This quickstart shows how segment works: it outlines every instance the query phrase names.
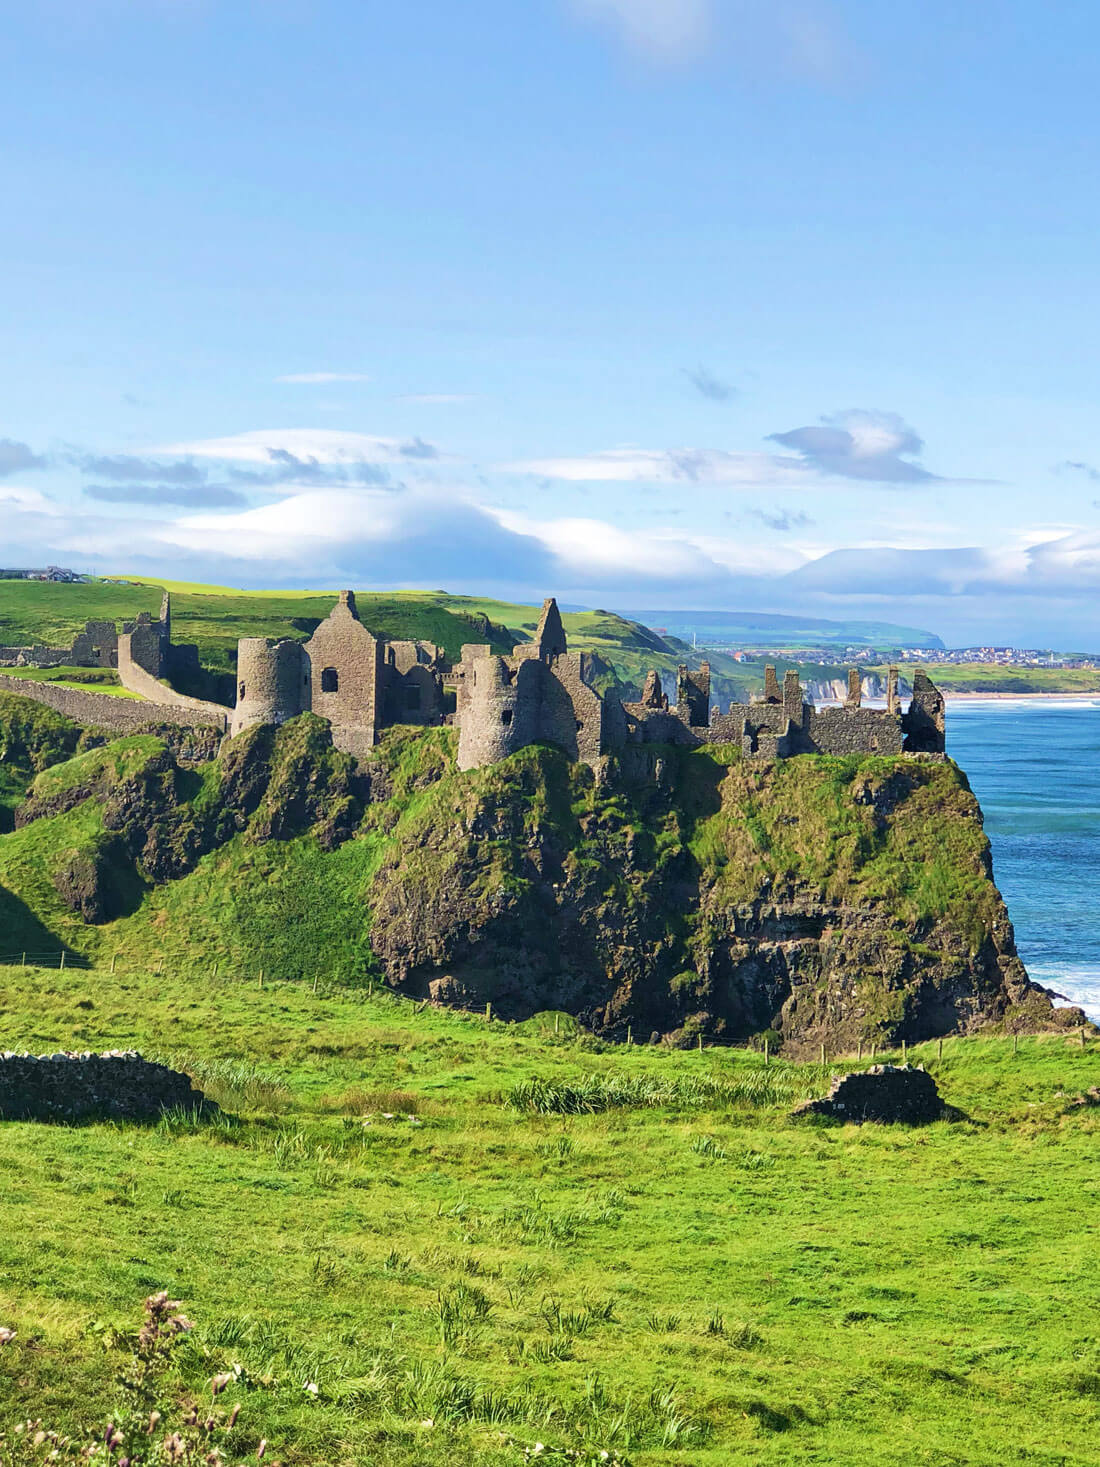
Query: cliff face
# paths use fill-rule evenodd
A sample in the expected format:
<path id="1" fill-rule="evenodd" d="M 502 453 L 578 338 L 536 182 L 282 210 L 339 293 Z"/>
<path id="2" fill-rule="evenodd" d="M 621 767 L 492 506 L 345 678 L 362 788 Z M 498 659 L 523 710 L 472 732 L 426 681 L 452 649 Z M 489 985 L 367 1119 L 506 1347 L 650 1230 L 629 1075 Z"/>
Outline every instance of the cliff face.
<path id="1" fill-rule="evenodd" d="M 690 1042 L 697 1033 L 738 1040 L 769 1031 L 792 1048 L 930 1037 L 1001 1020 L 1025 1029 L 1075 1021 L 1029 982 L 1015 951 L 1011 925 L 994 881 L 979 809 L 962 773 L 951 762 L 809 756 L 771 763 L 745 760 L 733 747 L 634 750 L 602 780 L 549 747 L 529 747 L 497 766 L 458 774 L 451 731 L 396 730 L 360 765 L 333 750 L 324 720 L 307 715 L 280 728 L 253 730 L 226 745 L 217 761 L 174 754 L 161 737 L 137 736 L 72 754 L 77 741 L 50 725 L 48 747 L 11 718 L 6 740 L 35 784 L 0 843 L 0 909 L 7 912 L 13 950 L 63 943 L 78 952 L 255 975 L 361 981 L 372 973 L 410 994 L 521 1018 L 548 1007 L 569 1010 L 601 1033 Z"/>
<path id="2" fill-rule="evenodd" d="M 525 751 L 504 765 L 440 785 L 399 823 L 371 884 L 372 945 L 391 982 L 440 1001 L 479 1005 L 490 999 L 501 1016 L 518 1018 L 544 1008 L 568 1008 L 600 1031 L 744 1037 L 770 1030 L 796 1045 L 888 1038 L 916 1040 L 1004 1019 L 1023 1025 L 1056 1022 L 1048 998 L 1030 984 L 1016 952 L 1009 917 L 994 884 L 979 808 L 961 772 L 952 763 L 809 757 L 769 764 L 744 761 L 737 750 L 713 748 L 704 752 L 645 752 L 651 767 L 619 769 L 607 786 L 546 748 Z"/>

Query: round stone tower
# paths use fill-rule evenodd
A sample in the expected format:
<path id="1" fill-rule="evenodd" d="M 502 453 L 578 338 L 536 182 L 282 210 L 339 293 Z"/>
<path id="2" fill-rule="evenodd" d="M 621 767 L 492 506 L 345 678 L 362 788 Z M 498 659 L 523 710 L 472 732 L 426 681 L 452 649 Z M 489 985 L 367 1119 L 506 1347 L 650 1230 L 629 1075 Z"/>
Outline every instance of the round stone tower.
<path id="1" fill-rule="evenodd" d="M 457 762 L 460 769 L 472 769 L 497 762 L 534 739 L 538 695 L 536 679 L 545 669 L 533 658 L 514 668 L 500 656 L 477 657 L 471 662 L 462 711 Z"/>
<path id="2" fill-rule="evenodd" d="M 256 724 L 280 724 L 309 708 L 309 661 L 301 643 L 293 640 L 282 640 L 274 643 L 264 638 L 244 638 L 238 642 L 237 697 L 229 730 L 233 736 Z"/>

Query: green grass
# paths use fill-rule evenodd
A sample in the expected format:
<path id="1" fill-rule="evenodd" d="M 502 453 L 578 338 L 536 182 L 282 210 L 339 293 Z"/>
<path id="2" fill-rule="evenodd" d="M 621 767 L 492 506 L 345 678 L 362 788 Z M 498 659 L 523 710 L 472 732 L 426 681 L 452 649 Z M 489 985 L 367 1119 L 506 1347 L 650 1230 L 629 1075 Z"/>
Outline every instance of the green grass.
<path id="1" fill-rule="evenodd" d="M 979 692 L 1010 694 L 1047 693 L 1100 693 L 1100 669 L 1018 668 L 993 666 L 986 664 L 941 664 L 929 663 L 926 669 L 933 680 L 944 692 Z"/>
<path id="2" fill-rule="evenodd" d="M 122 687 L 115 670 L 58 665 L 44 668 L 20 667 L 0 668 L 3 676 L 30 682 L 49 683 L 81 691 L 101 693 L 124 698 L 136 699 L 141 696 Z"/>
<path id="3" fill-rule="evenodd" d="M 178 643 L 196 643 L 203 666 L 216 673 L 234 668 L 237 642 L 241 637 L 308 637 L 336 603 L 337 591 L 244 590 L 182 582 L 126 582 L 104 579 L 83 584 L 0 581 L 0 645 L 66 644 L 88 619 L 132 619 L 141 609 L 157 614 L 164 589 L 172 592 L 173 638 Z M 514 642 L 529 639 L 537 624 L 540 608 L 441 591 L 411 590 L 389 592 L 357 591 L 359 614 L 371 632 L 394 639 L 423 639 L 441 646 L 449 659 L 458 660 L 462 644 L 489 641 L 496 651 L 507 651 Z M 649 667 L 659 668 L 674 698 L 676 665 L 699 660 L 684 645 L 660 637 L 636 623 L 604 611 L 566 613 L 563 618 L 572 649 L 597 654 L 609 666 L 598 679 L 603 687 L 619 683 L 639 688 Z M 715 696 L 728 699 L 739 689 L 737 663 L 719 653 L 712 656 Z"/>
<path id="4" fill-rule="evenodd" d="M 0 1324 L 17 1328 L 15 1343 L 0 1347 L 0 1418 L 30 1415 L 65 1430 L 99 1424 L 116 1402 L 129 1349 L 114 1332 L 134 1329 L 143 1295 L 166 1286 L 196 1323 L 163 1387 L 167 1403 L 240 1366 L 219 1404 L 241 1404 L 236 1461 L 263 1435 L 284 1463 L 517 1464 L 533 1443 L 617 1450 L 635 1464 L 850 1463 L 875 1453 L 892 1464 L 1015 1462 L 1085 1464 L 1095 1460 L 1100 1351 L 1089 1321 L 1100 1300 L 1093 1225 L 1098 1111 L 1068 1102 L 1097 1081 L 1100 1050 L 1059 1039 L 958 1040 L 916 1051 L 969 1120 L 911 1131 L 789 1120 L 790 1097 L 821 1092 L 829 1070 L 772 1063 L 742 1052 L 610 1048 L 539 1025 L 500 1025 L 387 997 L 138 972 L 13 970 L 0 988 L 0 1033 L 12 1048 L 132 1046 L 183 1062 L 242 1117 L 236 1124 L 0 1126 L 7 1226 L 0 1233 Z M 528 1105 L 532 1087 L 542 1095 L 618 1093 L 619 1104 L 573 1114 Z"/>

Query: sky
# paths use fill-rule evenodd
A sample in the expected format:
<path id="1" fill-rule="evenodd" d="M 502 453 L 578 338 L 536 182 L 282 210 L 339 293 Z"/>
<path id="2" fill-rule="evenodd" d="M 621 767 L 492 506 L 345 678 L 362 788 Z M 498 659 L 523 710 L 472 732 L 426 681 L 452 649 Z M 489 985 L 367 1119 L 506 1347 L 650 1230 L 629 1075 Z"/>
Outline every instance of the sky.
<path id="1" fill-rule="evenodd" d="M 594 606 L 750 610 L 903 622 L 948 641 L 1100 650 L 1100 332 L 1099 9 L 1092 0 L 891 0 L 111 0 L 0 0 L 0 562 L 251 586 L 421 586 Z"/>

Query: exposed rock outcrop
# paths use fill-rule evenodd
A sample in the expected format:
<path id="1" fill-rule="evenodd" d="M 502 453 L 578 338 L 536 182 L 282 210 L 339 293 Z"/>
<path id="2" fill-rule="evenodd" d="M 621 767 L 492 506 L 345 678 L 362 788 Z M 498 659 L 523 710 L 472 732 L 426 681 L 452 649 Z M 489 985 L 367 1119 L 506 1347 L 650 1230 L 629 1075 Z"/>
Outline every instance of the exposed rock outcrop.
<path id="1" fill-rule="evenodd" d="M 438 1001 L 480 1007 L 489 999 L 501 1016 L 522 1018 L 539 1009 L 565 1008 L 609 1035 L 688 1030 L 736 1040 L 771 1030 L 793 1049 L 879 1040 L 920 1040 L 1003 1020 L 1038 1029 L 1081 1021 L 1031 984 L 1015 950 L 1011 924 L 995 885 L 978 805 L 956 766 L 911 761 L 794 759 L 769 764 L 669 749 L 632 789 L 619 777 L 604 785 L 547 749 L 527 751 L 473 781 L 445 780 L 412 817 L 400 821 L 368 893 L 372 946 L 392 983 Z"/>

